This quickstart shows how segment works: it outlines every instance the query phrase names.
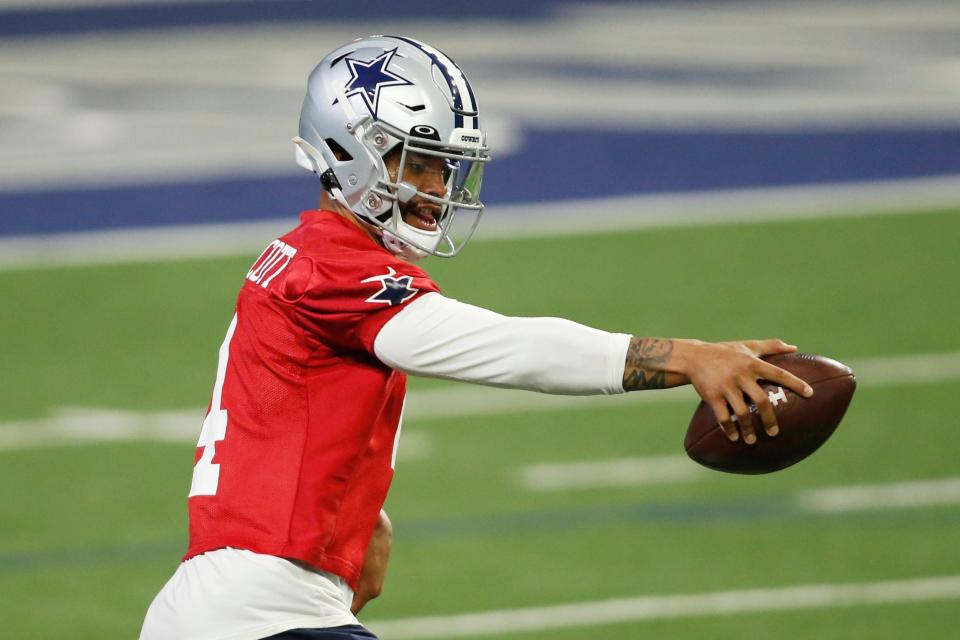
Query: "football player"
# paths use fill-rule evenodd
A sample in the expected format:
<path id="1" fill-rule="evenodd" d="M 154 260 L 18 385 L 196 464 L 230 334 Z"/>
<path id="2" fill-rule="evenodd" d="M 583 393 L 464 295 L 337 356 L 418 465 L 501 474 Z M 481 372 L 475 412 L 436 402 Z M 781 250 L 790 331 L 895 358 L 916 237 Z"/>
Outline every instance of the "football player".
<path id="1" fill-rule="evenodd" d="M 509 317 L 443 296 L 438 285 L 414 261 L 427 255 L 454 257 L 470 239 L 484 208 L 479 195 L 488 152 L 475 94 L 459 66 L 437 49 L 406 37 L 374 36 L 344 45 L 323 59 L 310 76 L 295 144 L 298 163 L 319 175 L 324 190 L 319 209 L 303 212 L 299 226 L 271 243 L 248 271 L 222 344 L 210 406 L 199 439 L 188 502 L 190 539 L 185 559 L 149 607 L 142 631 L 142 639 L 374 638 L 357 620 L 355 612 L 380 591 L 390 548 L 390 523 L 381 509 L 393 475 L 408 373 L 555 394 L 612 394 L 691 383 L 714 410 L 729 438 L 756 441 L 745 396 L 755 402 L 768 434 L 777 433 L 775 414 L 757 379 L 772 380 L 805 396 L 812 393 L 802 380 L 758 358 L 796 349 L 779 340 L 710 343 L 609 333 L 561 319 Z"/>

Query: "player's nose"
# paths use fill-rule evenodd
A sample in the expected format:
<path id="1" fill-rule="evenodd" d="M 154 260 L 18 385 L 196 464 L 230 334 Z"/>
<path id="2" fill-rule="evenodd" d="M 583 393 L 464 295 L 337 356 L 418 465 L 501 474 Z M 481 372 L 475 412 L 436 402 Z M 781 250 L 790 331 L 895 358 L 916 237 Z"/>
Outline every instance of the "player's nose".
<path id="1" fill-rule="evenodd" d="M 442 172 L 436 172 L 432 171 L 425 174 L 423 183 L 420 190 L 425 193 L 437 197 L 442 197 L 445 192 L 445 184 Z"/>

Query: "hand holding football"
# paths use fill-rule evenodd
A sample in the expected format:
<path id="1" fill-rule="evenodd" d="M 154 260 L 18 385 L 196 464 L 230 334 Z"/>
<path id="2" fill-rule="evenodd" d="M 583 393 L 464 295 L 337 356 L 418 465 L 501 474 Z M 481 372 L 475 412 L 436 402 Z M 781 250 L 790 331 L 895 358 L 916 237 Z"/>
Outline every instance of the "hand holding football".
<path id="1" fill-rule="evenodd" d="M 855 376 L 848 366 L 826 357 L 797 353 L 770 356 L 763 359 L 805 380 L 815 390 L 812 398 L 804 398 L 779 385 L 765 381 L 760 381 L 761 388 L 767 393 L 777 417 L 779 434 L 773 437 L 766 435 L 762 423 L 753 406 L 751 412 L 758 440 L 750 446 L 741 440 L 731 441 L 719 426 L 712 410 L 706 403 L 701 402 L 692 418 L 686 434 L 684 445 L 689 456 L 701 465 L 720 471 L 743 474 L 757 474 L 768 473 L 788 467 L 812 454 L 830 437 L 843 417 L 852 398 L 856 385 Z"/>

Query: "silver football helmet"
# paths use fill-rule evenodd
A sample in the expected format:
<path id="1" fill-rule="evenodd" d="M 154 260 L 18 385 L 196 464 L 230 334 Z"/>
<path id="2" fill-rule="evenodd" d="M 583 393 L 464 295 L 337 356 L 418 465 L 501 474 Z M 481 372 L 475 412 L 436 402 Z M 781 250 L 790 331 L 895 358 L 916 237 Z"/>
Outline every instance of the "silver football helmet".
<path id="1" fill-rule="evenodd" d="M 462 249 L 474 231 L 484 208 L 479 198 L 484 165 L 489 159 L 485 132 L 480 129 L 478 105 L 471 86 L 457 64 L 437 49 L 407 37 L 373 36 L 342 46 L 325 57 L 310 75 L 300 118 L 299 136 L 294 139 L 298 164 L 318 174 L 324 186 L 340 203 L 380 234 L 387 249 L 410 260 L 429 255 L 452 257 Z M 409 158 L 420 154 L 443 159 L 444 196 L 422 192 L 403 178 Z M 428 230 L 407 224 L 401 216 L 402 206 L 415 198 L 434 203 L 440 208 L 435 228 Z M 383 158 L 390 152 L 400 153 L 399 167 L 392 178 Z"/>

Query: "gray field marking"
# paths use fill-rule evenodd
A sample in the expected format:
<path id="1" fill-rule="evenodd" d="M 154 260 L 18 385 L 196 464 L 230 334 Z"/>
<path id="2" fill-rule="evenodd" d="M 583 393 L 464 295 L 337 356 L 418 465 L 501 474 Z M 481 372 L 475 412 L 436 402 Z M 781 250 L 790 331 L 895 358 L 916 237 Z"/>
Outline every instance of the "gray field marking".
<path id="1" fill-rule="evenodd" d="M 674 227 L 691 227 L 886 215 L 911 215 L 960 206 L 960 175 L 938 178 L 845 184 L 735 190 L 679 194 L 631 196 L 491 207 L 473 241 L 480 242 L 517 238 L 554 237 Z M 268 242 L 296 224 L 295 215 L 289 218 L 226 224 L 205 224 L 0 238 L 0 270 L 27 269 L 81 265 L 200 259 L 249 254 L 254 258 Z"/>
<path id="2" fill-rule="evenodd" d="M 721 591 L 693 594 L 647 596 L 482 612 L 377 621 L 369 621 L 368 626 L 381 637 L 397 640 L 464 637 L 507 634 L 641 621 L 752 613 L 951 600 L 960 598 L 960 576 L 941 576 L 906 580 L 882 581 L 848 584 L 818 584 Z"/>

